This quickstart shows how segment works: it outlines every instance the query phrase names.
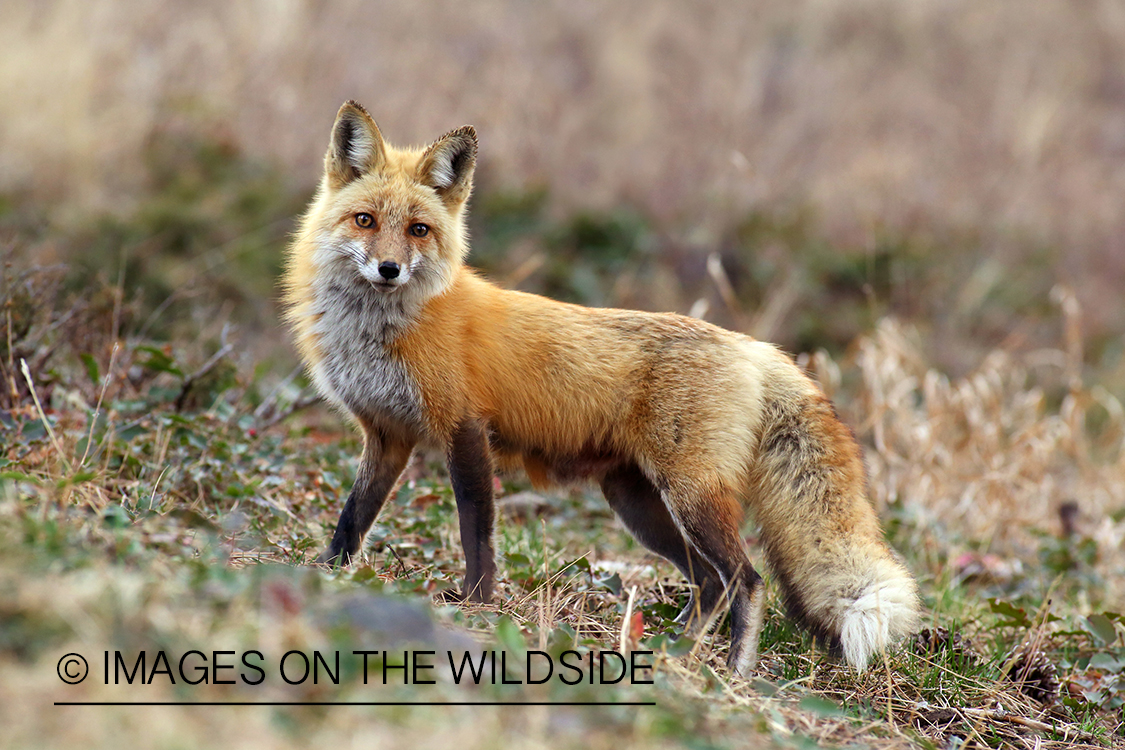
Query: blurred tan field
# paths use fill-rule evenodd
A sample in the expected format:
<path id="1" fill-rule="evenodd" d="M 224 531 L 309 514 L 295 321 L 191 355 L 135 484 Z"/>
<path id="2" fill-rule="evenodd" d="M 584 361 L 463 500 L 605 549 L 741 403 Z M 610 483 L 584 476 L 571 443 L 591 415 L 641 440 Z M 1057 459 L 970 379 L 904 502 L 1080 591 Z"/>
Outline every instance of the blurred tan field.
<path id="1" fill-rule="evenodd" d="M 1004 268 L 1029 262 L 1033 249 L 1051 249 L 1050 269 L 1077 289 L 1092 334 L 1121 333 L 1125 307 L 1125 6 L 1115 0 L 1028 3 L 961 0 L 884 0 L 736 3 L 573 2 L 569 3 L 151 2 L 59 0 L 7 3 L 0 19 L 0 191 L 47 201 L 70 218 L 94 205 L 122 209 L 144 189 L 143 147 L 156 135 L 201 131 L 282 166 L 286 178 L 311 188 L 333 113 L 347 97 L 364 101 L 392 142 L 422 142 L 465 122 L 476 125 L 482 140 L 481 190 L 547 188 L 552 211 L 632 205 L 691 243 L 714 244 L 751 212 L 808 210 L 840 251 L 872 248 L 884 235 L 972 239 L 979 260 L 963 281 L 976 287 L 1004 284 Z"/>

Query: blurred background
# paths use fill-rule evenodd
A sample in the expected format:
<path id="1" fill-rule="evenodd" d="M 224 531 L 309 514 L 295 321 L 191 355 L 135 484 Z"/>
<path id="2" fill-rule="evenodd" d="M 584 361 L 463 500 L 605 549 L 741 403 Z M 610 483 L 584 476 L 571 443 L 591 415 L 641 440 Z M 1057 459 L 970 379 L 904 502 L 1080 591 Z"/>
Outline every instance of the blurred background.
<path id="1" fill-rule="evenodd" d="M 991 348 L 1031 348 L 1060 339 L 1056 286 L 1072 288 L 1079 307 L 1084 358 L 1111 383 L 1121 384 L 1125 289 L 1125 7 L 1116 0 L 1027 3 L 968 0 L 773 0 L 746 5 L 722 2 L 388 3 L 276 0 L 236 3 L 57 0 L 5 4 L 0 23 L 0 222 L 42 262 L 66 261 L 78 286 L 98 275 L 123 285 L 152 332 L 177 323 L 176 303 L 213 295 L 229 303 L 241 326 L 281 342 L 273 305 L 286 234 L 314 188 L 334 114 L 345 98 L 363 102 L 393 144 L 424 143 L 465 122 L 476 125 L 482 144 L 473 214 L 473 263 L 503 283 L 586 303 L 691 312 L 802 351 L 824 348 L 835 354 L 889 313 L 920 330 L 943 370 L 965 373 Z"/>

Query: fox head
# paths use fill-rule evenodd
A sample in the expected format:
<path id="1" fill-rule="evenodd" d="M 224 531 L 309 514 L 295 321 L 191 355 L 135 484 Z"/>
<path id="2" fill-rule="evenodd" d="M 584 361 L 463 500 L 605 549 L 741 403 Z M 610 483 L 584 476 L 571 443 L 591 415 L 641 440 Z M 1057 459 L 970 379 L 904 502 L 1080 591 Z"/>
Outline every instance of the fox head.
<path id="1" fill-rule="evenodd" d="M 423 149 L 399 149 L 388 145 L 365 108 L 350 100 L 340 108 L 333 127 L 318 197 L 305 218 L 304 229 L 316 248 L 314 262 L 323 269 L 369 284 L 376 294 L 423 300 L 443 291 L 467 253 L 464 216 L 471 189 L 477 149 L 476 131 L 469 125 L 450 132 Z"/>

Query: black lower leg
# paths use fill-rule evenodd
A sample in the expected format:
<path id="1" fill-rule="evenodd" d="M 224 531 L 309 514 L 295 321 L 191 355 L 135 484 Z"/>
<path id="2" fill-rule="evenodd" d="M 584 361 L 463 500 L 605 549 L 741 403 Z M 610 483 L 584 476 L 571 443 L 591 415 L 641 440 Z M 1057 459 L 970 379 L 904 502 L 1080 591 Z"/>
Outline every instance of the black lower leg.
<path id="1" fill-rule="evenodd" d="M 337 524 L 329 548 L 317 558 L 316 562 L 345 565 L 359 552 L 366 535 L 409 460 L 413 447 L 410 443 L 391 440 L 369 429 L 366 435 L 364 455 L 356 479 Z"/>
<path id="2" fill-rule="evenodd" d="M 466 421 L 455 431 L 450 445 L 448 465 L 458 511 L 461 539 L 466 561 L 466 574 L 463 594 L 466 599 L 487 603 L 491 598 L 495 567 L 492 539 L 494 520 L 493 484 L 493 467 L 486 433 L 483 426 L 473 421 Z"/>
<path id="3" fill-rule="evenodd" d="M 601 486 L 608 503 L 636 539 L 648 549 L 673 563 L 699 592 L 698 596 L 693 592 L 686 606 L 676 618 L 677 622 L 694 627 L 701 626 L 720 603 L 723 586 L 722 580 L 711 564 L 698 553 L 679 530 L 655 487 L 634 464 L 612 470 L 603 478 Z"/>
<path id="4" fill-rule="evenodd" d="M 745 675 L 752 669 L 757 657 L 757 642 L 759 631 L 762 578 L 752 566 L 744 550 L 740 533 L 741 510 L 733 498 L 719 496 L 715 498 L 673 500 L 672 508 L 691 543 L 713 568 L 721 579 L 730 605 L 731 627 L 731 646 L 727 665 L 736 673 Z"/>
<path id="5" fill-rule="evenodd" d="M 328 549 L 318 557 L 318 562 L 348 565 L 361 547 L 366 534 L 385 501 L 385 497 L 372 490 L 371 483 L 357 479 L 349 495 L 339 519 Z"/>

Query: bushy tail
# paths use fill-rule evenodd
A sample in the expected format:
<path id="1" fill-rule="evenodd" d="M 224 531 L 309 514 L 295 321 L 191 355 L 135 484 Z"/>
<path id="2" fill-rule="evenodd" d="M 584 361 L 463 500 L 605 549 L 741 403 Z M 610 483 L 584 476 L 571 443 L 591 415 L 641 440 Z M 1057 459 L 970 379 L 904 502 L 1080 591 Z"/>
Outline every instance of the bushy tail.
<path id="1" fill-rule="evenodd" d="M 855 436 L 839 420 L 830 402 L 810 384 L 773 397 L 762 430 L 750 496 L 769 564 L 780 585 L 789 614 L 861 672 L 873 657 L 901 637 L 916 632 L 921 617 L 915 580 L 883 539 L 882 530 L 866 495 L 866 477 Z"/>

